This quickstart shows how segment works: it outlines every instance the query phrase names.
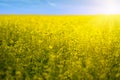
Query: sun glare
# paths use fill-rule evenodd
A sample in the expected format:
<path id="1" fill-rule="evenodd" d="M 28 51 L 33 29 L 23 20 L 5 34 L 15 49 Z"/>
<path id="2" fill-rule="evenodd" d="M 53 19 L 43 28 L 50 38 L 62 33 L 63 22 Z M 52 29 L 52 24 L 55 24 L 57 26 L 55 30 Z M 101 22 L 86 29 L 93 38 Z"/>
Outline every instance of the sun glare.
<path id="1" fill-rule="evenodd" d="M 104 8 L 104 14 L 108 14 L 106 15 L 113 14 L 117 14 L 118 9 L 117 8 L 117 3 L 113 0 L 106 0 L 106 4 Z"/>
<path id="2" fill-rule="evenodd" d="M 117 8 L 113 6 L 110 6 L 106 8 L 104 14 L 117 14 Z"/>

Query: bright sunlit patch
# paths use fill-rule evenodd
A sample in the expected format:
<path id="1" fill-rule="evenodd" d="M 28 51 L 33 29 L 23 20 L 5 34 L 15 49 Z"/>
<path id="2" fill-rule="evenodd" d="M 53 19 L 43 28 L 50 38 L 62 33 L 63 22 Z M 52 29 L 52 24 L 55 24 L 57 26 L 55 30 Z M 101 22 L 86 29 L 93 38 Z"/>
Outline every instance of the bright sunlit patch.
<path id="1" fill-rule="evenodd" d="M 113 6 L 110 6 L 106 8 L 104 14 L 117 14 L 117 8 Z"/>
<path id="2" fill-rule="evenodd" d="M 116 2 L 113 0 L 106 0 L 106 4 L 104 8 L 104 12 L 102 13 L 107 14 L 117 14 L 118 13 L 117 2 Z"/>

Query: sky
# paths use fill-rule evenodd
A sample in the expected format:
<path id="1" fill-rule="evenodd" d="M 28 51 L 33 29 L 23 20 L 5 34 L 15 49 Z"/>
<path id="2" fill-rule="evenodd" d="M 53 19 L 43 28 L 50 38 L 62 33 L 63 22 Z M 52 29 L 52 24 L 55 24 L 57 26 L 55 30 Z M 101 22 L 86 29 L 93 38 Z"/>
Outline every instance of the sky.
<path id="1" fill-rule="evenodd" d="M 119 3 L 120 5 L 120 0 L 0 0 L 0 14 L 119 14 L 120 12 L 120 8 Z"/>

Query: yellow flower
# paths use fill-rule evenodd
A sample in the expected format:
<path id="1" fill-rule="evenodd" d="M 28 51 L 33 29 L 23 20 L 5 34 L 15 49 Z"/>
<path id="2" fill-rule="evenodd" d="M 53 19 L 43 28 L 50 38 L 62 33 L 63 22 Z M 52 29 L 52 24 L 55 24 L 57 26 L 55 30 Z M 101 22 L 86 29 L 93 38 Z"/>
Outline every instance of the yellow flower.
<path id="1" fill-rule="evenodd" d="M 49 49 L 52 49 L 54 47 L 50 45 L 49 44 Z"/>

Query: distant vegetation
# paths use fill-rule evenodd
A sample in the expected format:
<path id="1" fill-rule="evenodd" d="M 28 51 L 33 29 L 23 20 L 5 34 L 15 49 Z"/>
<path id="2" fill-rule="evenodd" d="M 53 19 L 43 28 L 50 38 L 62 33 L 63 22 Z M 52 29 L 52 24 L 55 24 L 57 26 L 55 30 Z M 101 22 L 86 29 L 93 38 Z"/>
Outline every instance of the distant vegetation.
<path id="1" fill-rule="evenodd" d="M 19 16 L 10 15 L 12 16 L 2 15 L 0 17 L 0 80 L 119 80 L 120 78 L 120 20 L 120 16 L 33 16 L 31 15 L 27 16 L 23 15 Z"/>

